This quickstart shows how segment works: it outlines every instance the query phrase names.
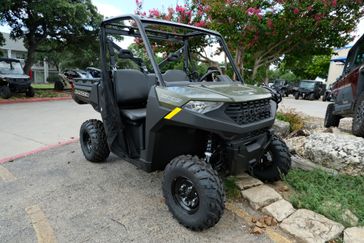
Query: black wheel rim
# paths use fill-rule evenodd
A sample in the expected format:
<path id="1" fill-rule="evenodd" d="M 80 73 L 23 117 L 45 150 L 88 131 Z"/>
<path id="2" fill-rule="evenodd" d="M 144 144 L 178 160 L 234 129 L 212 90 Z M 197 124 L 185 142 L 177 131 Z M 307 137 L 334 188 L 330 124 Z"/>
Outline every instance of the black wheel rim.
<path id="1" fill-rule="evenodd" d="M 92 141 L 90 136 L 86 131 L 83 135 L 83 141 L 88 153 L 91 153 L 92 149 Z"/>
<path id="2" fill-rule="evenodd" d="M 174 180 L 174 181 L 172 185 L 172 194 L 175 201 L 179 206 L 190 214 L 191 214 L 195 213 L 198 209 L 199 205 L 199 196 L 197 191 L 196 188 L 192 182 L 192 181 L 187 178 L 183 177 L 179 177 Z"/>
<path id="3" fill-rule="evenodd" d="M 261 158 L 261 159 L 253 164 L 252 163 L 251 169 L 263 171 L 269 169 L 273 164 L 274 163 L 273 156 L 270 151 L 267 151 Z"/>

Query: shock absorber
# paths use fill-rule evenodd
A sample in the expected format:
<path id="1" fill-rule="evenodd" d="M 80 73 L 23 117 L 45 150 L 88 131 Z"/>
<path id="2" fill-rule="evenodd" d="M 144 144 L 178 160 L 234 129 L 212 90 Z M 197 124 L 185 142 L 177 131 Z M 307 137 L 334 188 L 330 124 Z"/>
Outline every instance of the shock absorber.
<path id="1" fill-rule="evenodd" d="M 210 133 L 208 136 L 206 147 L 205 154 L 204 152 L 205 156 L 205 161 L 206 163 L 210 163 L 210 159 L 211 159 L 213 153 L 213 149 L 212 146 L 213 146 L 212 141 L 212 136 Z"/>

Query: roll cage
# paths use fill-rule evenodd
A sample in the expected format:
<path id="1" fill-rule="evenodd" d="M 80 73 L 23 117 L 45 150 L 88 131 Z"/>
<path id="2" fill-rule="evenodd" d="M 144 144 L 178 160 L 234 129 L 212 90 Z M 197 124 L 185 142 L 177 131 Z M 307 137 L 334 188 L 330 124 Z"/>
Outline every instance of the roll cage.
<path id="1" fill-rule="evenodd" d="M 162 40 L 184 40 L 184 47 L 175 52 L 183 55 L 188 55 L 186 49 L 188 46 L 188 39 L 192 37 L 206 35 L 211 35 L 216 36 L 222 47 L 230 64 L 232 67 L 237 79 L 242 83 L 245 83 L 236 65 L 232 56 L 227 47 L 226 43 L 222 37 L 218 32 L 213 31 L 194 26 L 155 19 L 145 18 L 135 15 L 124 15 L 112 18 L 106 20 L 101 23 L 100 37 L 101 49 L 101 64 L 103 79 L 102 77 L 102 82 L 110 82 L 110 74 L 109 76 L 110 66 L 108 63 L 107 56 L 108 50 L 110 50 L 110 46 L 115 46 L 115 43 L 111 43 L 107 36 L 110 34 L 127 36 L 141 38 L 144 43 L 146 51 L 157 79 L 157 84 L 163 86 L 167 86 L 162 76 L 160 68 L 162 63 L 158 64 L 153 51 L 151 44 L 149 40 L 150 38 Z M 159 25 L 187 29 L 191 32 L 186 34 L 169 32 L 167 31 L 150 29 L 146 26 L 156 24 Z M 129 21 L 134 21 L 134 25 L 130 26 L 119 24 L 123 21 Z M 188 65 L 185 58 L 184 66 Z"/>

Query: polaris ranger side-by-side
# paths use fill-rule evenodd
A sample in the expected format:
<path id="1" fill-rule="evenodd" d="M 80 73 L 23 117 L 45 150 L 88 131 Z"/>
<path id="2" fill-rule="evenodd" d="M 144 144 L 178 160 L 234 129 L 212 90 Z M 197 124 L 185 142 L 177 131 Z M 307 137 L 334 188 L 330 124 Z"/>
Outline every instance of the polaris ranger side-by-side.
<path id="1" fill-rule="evenodd" d="M 33 88 L 31 85 L 31 81 L 28 75 L 25 75 L 19 60 L 11 58 L 0 58 L 0 98 L 7 99 L 11 97 L 13 93 L 24 93 L 28 97 L 33 97 L 35 93 Z"/>
<path id="2" fill-rule="evenodd" d="M 130 15 L 107 19 L 101 25 L 100 43 L 101 49 L 102 77 L 98 79 L 74 79 L 75 93 L 79 99 L 91 104 L 97 112 L 101 112 L 103 122 L 96 120 L 88 120 L 81 126 L 80 135 L 81 148 L 87 160 L 94 162 L 105 161 L 111 152 L 147 171 L 164 170 L 162 189 L 166 204 L 173 215 L 181 224 L 193 230 L 202 230 L 214 226 L 223 214 L 225 196 L 222 182 L 219 175 L 236 174 L 245 171 L 263 180 L 270 181 L 278 180 L 290 170 L 291 160 L 287 146 L 272 130 L 278 103 L 282 98 L 272 90 L 245 85 L 222 36 L 217 32 L 192 26 Z"/>

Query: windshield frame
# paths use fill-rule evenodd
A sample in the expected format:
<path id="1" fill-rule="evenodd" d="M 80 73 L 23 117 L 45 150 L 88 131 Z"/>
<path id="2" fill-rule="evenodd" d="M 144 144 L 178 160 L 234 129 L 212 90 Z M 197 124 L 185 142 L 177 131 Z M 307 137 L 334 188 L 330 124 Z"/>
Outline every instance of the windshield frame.
<path id="1" fill-rule="evenodd" d="M 24 73 L 23 69 L 21 65 L 21 62 L 15 59 L 0 59 L 0 62 L 4 62 L 10 65 L 10 69 L 6 69 L 10 71 L 9 72 L 4 73 L 0 71 L 0 74 L 5 75 L 24 75 Z M 13 72 L 13 71 L 17 71 L 18 72 Z"/>
<path id="2" fill-rule="evenodd" d="M 108 79 L 107 74 L 107 48 L 106 43 L 108 34 L 117 34 L 129 36 L 136 36 L 131 29 L 138 31 L 137 37 L 141 37 L 144 43 L 148 56 L 149 57 L 156 76 L 158 84 L 165 86 L 167 86 L 161 74 L 160 68 L 156 60 L 155 55 L 148 37 L 145 26 L 149 24 L 152 25 L 162 25 L 191 30 L 193 32 L 185 35 L 177 34 L 175 36 L 181 36 L 186 39 L 194 36 L 203 34 L 206 35 L 212 35 L 216 37 L 224 51 L 230 64 L 232 67 L 238 81 L 244 84 L 244 81 L 237 67 L 234 59 L 229 50 L 225 41 L 221 35 L 217 32 L 194 26 L 167 21 L 147 18 L 142 18 L 136 15 L 126 15 L 118 17 L 112 18 L 106 20 L 101 23 L 100 39 L 101 47 L 101 51 L 102 69 L 104 74 L 106 75 L 102 77 Z M 135 22 L 136 27 L 128 27 L 130 31 L 121 28 L 115 24 L 119 23 L 126 20 L 131 20 Z"/>
<path id="3" fill-rule="evenodd" d="M 316 84 L 316 82 L 314 81 L 306 80 L 302 80 L 299 85 L 299 88 L 310 89 L 314 89 Z M 312 86 L 308 87 L 302 87 L 301 83 L 302 84 L 303 83 L 308 83 Z"/>

